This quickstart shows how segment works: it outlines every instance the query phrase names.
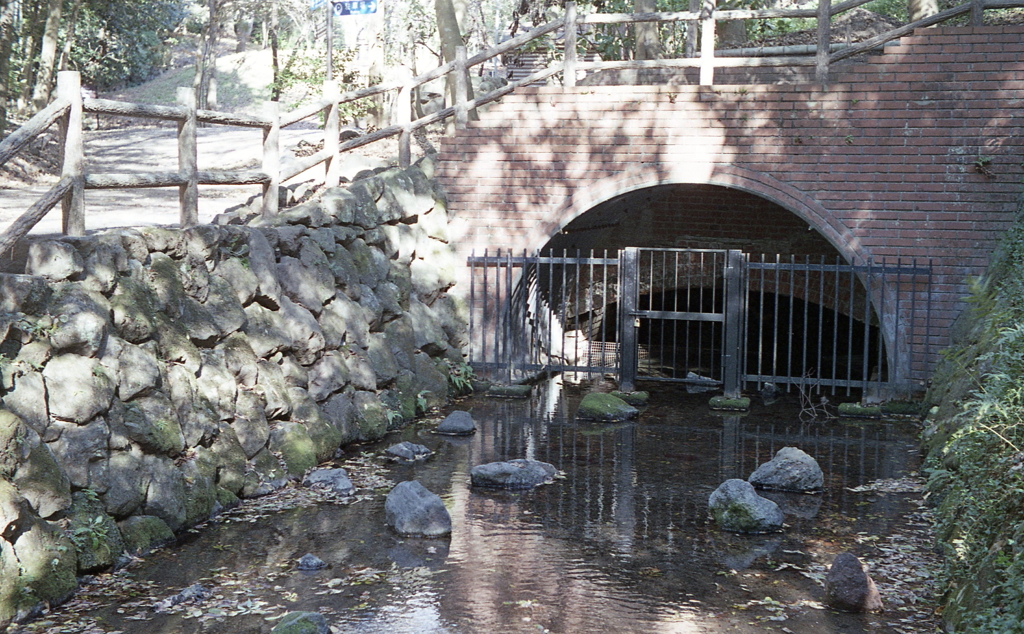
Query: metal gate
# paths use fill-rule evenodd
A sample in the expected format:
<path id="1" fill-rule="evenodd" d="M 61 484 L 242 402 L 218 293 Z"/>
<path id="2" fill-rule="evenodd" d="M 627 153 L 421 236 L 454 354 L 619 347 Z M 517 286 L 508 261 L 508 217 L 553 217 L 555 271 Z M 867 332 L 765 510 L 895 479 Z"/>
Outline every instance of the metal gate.
<path id="1" fill-rule="evenodd" d="M 513 255 L 510 251 L 471 257 L 469 362 L 479 374 L 504 382 L 519 381 L 544 372 L 566 372 L 589 378 L 614 374 L 623 389 L 632 389 L 636 380 L 681 382 L 723 389 L 729 396 L 770 383 L 787 390 L 794 386 L 819 392 L 905 393 L 921 390 L 934 362 L 930 317 L 931 266 L 914 260 L 855 265 L 819 257 L 752 256 L 736 250 L 626 248 L 616 252 L 568 251 Z"/>

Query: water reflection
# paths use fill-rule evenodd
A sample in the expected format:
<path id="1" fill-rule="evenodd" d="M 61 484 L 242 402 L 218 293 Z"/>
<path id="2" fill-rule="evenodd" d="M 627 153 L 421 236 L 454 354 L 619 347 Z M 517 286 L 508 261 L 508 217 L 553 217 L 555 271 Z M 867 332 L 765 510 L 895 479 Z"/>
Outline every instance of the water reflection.
<path id="1" fill-rule="evenodd" d="M 182 588 L 205 574 L 197 564 L 260 572 L 313 551 L 333 567 L 315 575 L 295 575 L 278 582 L 302 598 L 288 609 L 322 609 L 341 631 L 366 633 L 589 632 L 762 632 L 763 625 L 731 614 L 733 605 L 769 595 L 783 601 L 821 600 L 819 585 L 793 572 L 777 572 L 777 561 L 808 564 L 808 552 L 821 547 L 823 527 L 884 533 L 905 510 L 898 499 L 881 497 L 871 504 L 846 490 L 876 479 L 902 476 L 917 461 L 912 432 L 888 425 L 800 424 L 794 407 L 782 403 L 744 416 L 719 416 L 707 410 L 707 396 L 658 386 L 639 423 L 614 425 L 577 424 L 573 416 L 584 389 L 561 388 L 555 382 L 523 401 L 471 398 L 458 406 L 471 412 L 480 431 L 468 438 L 436 436 L 426 427 L 410 427 L 388 439 L 380 448 L 405 439 L 423 444 L 437 452 L 428 462 L 390 466 L 394 482 L 415 478 L 445 499 L 455 527 L 449 540 L 403 539 L 383 528 L 383 498 L 344 508 L 301 509 L 246 529 L 225 525 L 200 535 L 179 558 L 177 568 L 157 558 L 139 573 Z M 720 532 L 707 518 L 707 497 L 724 479 L 746 476 L 783 446 L 798 446 L 818 460 L 825 476 L 825 491 L 819 495 L 770 494 L 786 511 L 787 532 L 760 537 Z M 475 464 L 525 457 L 550 462 L 565 474 L 553 484 L 520 493 L 471 490 L 468 472 Z M 874 618 L 810 610 L 791 616 L 785 626 L 796 633 L 889 631 Z M 410 572 L 342 595 L 316 594 L 330 576 L 361 565 Z M 271 625 L 258 619 L 198 627 L 177 620 L 162 630 L 154 621 L 142 629 L 125 620 L 117 624 L 126 632 L 269 632 Z M 246 544 L 226 554 L 216 544 Z M 751 571 L 741 584 L 732 571 Z"/>

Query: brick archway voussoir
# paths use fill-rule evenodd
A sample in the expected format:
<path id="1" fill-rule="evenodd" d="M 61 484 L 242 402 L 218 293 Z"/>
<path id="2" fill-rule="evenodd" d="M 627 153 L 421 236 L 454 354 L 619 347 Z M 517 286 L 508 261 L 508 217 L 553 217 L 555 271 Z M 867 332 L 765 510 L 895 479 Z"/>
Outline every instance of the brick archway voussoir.
<path id="1" fill-rule="evenodd" d="M 551 211 L 546 219 L 538 223 L 526 238 L 525 245 L 532 249 L 538 249 L 578 216 L 606 201 L 627 193 L 663 185 L 713 185 L 744 191 L 776 203 L 802 219 L 822 235 L 852 264 L 864 264 L 869 258 L 856 236 L 827 209 L 815 199 L 796 188 L 765 173 L 728 164 L 677 164 L 650 163 L 609 176 L 592 181 L 581 181 L 561 205 Z"/>

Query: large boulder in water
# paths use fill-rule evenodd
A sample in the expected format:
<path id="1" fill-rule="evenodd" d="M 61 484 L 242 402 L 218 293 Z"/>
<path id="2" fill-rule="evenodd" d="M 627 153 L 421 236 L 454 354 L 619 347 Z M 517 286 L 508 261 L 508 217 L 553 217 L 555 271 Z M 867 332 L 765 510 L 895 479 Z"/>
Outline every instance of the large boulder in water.
<path id="1" fill-rule="evenodd" d="M 450 413 L 435 430 L 435 433 L 446 435 L 455 435 L 459 436 L 470 435 L 476 432 L 476 427 L 471 415 L 467 412 L 458 410 Z"/>
<path id="2" fill-rule="evenodd" d="M 826 599 L 829 606 L 839 610 L 850 612 L 867 612 L 880 611 L 883 607 L 881 598 L 873 581 L 864 569 L 859 559 L 851 553 L 847 552 L 837 556 L 828 573 L 825 581 Z"/>
<path id="3" fill-rule="evenodd" d="M 709 511 L 715 520 L 723 530 L 744 533 L 764 533 L 777 531 L 782 528 L 784 516 L 777 504 L 757 495 L 751 483 L 738 479 L 730 479 L 723 483 L 709 498 Z"/>
<path id="4" fill-rule="evenodd" d="M 472 486 L 509 489 L 528 489 L 551 481 L 557 473 L 557 469 L 551 464 L 534 460 L 517 459 L 505 462 L 494 462 L 476 466 L 470 471 Z"/>
<path id="5" fill-rule="evenodd" d="M 330 634 L 330 628 L 324 616 L 316 612 L 290 612 L 285 614 L 279 623 L 271 630 L 271 634 Z"/>
<path id="6" fill-rule="evenodd" d="M 416 535 L 430 537 L 437 537 L 450 534 L 452 526 L 450 516 L 440 497 L 428 490 L 417 481 L 413 480 L 400 483 L 394 487 L 385 500 L 386 523 L 399 533 L 405 535 Z"/>
<path id="7" fill-rule="evenodd" d="M 310 487 L 318 486 L 329 490 L 344 498 L 354 494 L 355 488 L 344 469 L 340 468 L 333 469 L 316 469 L 310 472 L 303 480 L 303 486 Z"/>
<path id="8" fill-rule="evenodd" d="M 385 454 L 390 458 L 396 460 L 413 461 L 424 460 L 428 458 L 433 452 L 423 445 L 416 444 L 409 441 L 403 441 L 403 442 L 393 445 L 385 450 Z"/>
<path id="9" fill-rule="evenodd" d="M 581 420 L 604 422 L 623 422 L 634 418 L 639 414 L 639 410 L 617 397 L 610 394 L 593 392 L 583 398 L 577 411 L 577 418 Z"/>
<path id="10" fill-rule="evenodd" d="M 758 488 L 786 491 L 805 492 L 820 491 L 823 487 L 824 480 L 822 471 L 815 459 L 798 448 L 792 447 L 785 447 L 780 449 L 772 460 L 761 465 L 749 476 L 748 481 L 753 485 Z"/>

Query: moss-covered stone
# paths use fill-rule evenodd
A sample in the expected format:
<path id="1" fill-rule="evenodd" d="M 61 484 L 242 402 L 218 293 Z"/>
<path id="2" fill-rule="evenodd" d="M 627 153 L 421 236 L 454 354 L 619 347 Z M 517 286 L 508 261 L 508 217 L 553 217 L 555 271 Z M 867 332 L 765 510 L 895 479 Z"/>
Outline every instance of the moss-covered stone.
<path id="1" fill-rule="evenodd" d="M 503 398 L 527 398 L 530 394 L 533 388 L 529 385 L 512 385 L 508 386 L 498 385 L 491 385 L 487 390 L 487 396 Z"/>
<path id="2" fill-rule="evenodd" d="M 326 620 L 322 615 L 316 612 L 291 612 L 284 615 L 280 622 L 271 629 L 271 634 L 327 634 L 329 630 Z"/>
<path id="3" fill-rule="evenodd" d="M 34 605 L 45 602 L 51 605 L 59 604 L 67 600 L 77 588 L 77 558 L 75 545 L 57 525 L 25 513 L 22 517 L 22 528 L 13 544 L 13 553 L 20 565 L 20 574 L 17 582 L 25 593 L 25 604 Z"/>
<path id="4" fill-rule="evenodd" d="M 182 452 L 185 447 L 185 439 L 175 411 L 169 399 L 160 392 L 125 404 L 123 417 L 124 427 L 129 438 L 151 453 L 174 456 Z"/>
<path id="5" fill-rule="evenodd" d="M 881 417 L 882 411 L 881 407 L 877 406 L 863 406 L 857 403 L 841 403 L 838 407 L 838 412 L 840 417 L 853 418 L 877 418 Z"/>
<path id="6" fill-rule="evenodd" d="M 621 399 L 611 394 L 594 392 L 584 396 L 577 411 L 577 419 L 590 421 L 607 422 L 620 422 L 632 419 L 639 415 L 639 410 Z"/>
<path id="7" fill-rule="evenodd" d="M 920 418 L 924 413 L 922 402 L 917 401 L 889 401 L 881 405 L 881 415 L 888 417 L 897 417 Z"/>
<path id="8" fill-rule="evenodd" d="M 747 411 L 750 406 L 750 399 L 745 397 L 734 398 L 730 398 L 723 396 L 714 396 L 709 401 L 709 406 L 711 410 L 726 411 Z"/>
<path id="9" fill-rule="evenodd" d="M 612 391 L 611 394 L 621 399 L 629 404 L 637 407 L 646 405 L 649 399 L 650 394 L 646 391 L 623 392 L 619 391 Z"/>
<path id="10" fill-rule="evenodd" d="M 277 458 L 268 449 L 263 449 L 250 459 L 244 485 L 241 494 L 241 498 L 250 498 L 266 495 L 284 486 L 287 482 L 287 473 Z"/>
<path id="11" fill-rule="evenodd" d="M 296 387 L 289 389 L 289 397 L 293 405 L 292 420 L 304 426 L 314 446 L 315 459 L 317 463 L 322 462 L 334 456 L 335 452 L 340 446 L 343 438 L 340 430 L 334 425 L 325 419 L 319 407 L 306 390 Z"/>
<path id="12" fill-rule="evenodd" d="M 126 552 L 136 555 L 142 555 L 160 546 L 173 542 L 175 538 L 174 533 L 168 525 L 158 517 L 146 515 L 135 515 L 117 524 L 125 544 Z"/>
<path id="13" fill-rule="evenodd" d="M 103 503 L 94 495 L 87 491 L 80 491 L 73 494 L 73 501 L 68 513 L 68 531 L 76 549 L 79 573 L 90 573 L 112 567 L 118 558 L 124 551 L 125 545 L 114 519 L 105 513 Z"/>
<path id="14" fill-rule="evenodd" d="M 43 518 L 48 518 L 68 508 L 72 503 L 70 479 L 57 463 L 49 447 L 43 443 L 38 443 L 29 453 L 28 457 L 19 467 L 13 478 L 13 482 L 35 511 Z"/>
<path id="15" fill-rule="evenodd" d="M 352 398 L 356 409 L 356 423 L 359 429 L 360 439 L 366 441 L 379 439 L 386 434 L 389 426 L 388 410 L 380 401 L 376 394 L 369 392 L 356 392 Z"/>
<path id="16" fill-rule="evenodd" d="M 269 446 L 271 452 L 280 456 L 285 464 L 288 477 L 299 478 L 307 471 L 317 465 L 316 448 L 305 426 L 299 423 L 287 422 L 280 422 L 271 431 Z"/>

